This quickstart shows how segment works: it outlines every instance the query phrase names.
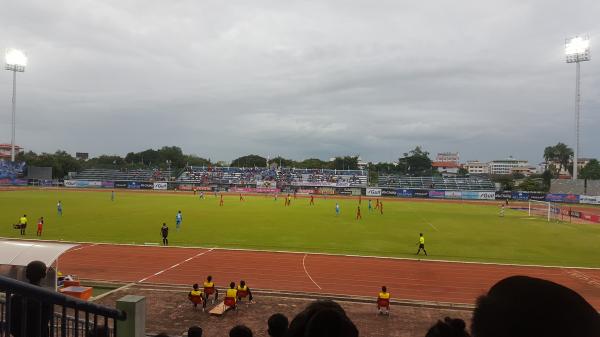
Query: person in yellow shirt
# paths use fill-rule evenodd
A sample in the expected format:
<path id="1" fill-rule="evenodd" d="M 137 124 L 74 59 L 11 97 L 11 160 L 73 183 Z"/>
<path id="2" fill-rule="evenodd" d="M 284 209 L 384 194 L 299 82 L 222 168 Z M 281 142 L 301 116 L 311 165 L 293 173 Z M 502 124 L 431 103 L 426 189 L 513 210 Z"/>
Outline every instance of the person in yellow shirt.
<path id="1" fill-rule="evenodd" d="M 418 246 L 419 244 L 419 248 L 416 254 L 418 256 L 422 248 L 423 251 L 427 257 L 427 253 L 425 249 L 425 240 L 422 233 L 420 233 L 419 241 Z"/>
<path id="2" fill-rule="evenodd" d="M 388 290 L 386 286 L 382 286 L 381 291 L 378 295 L 377 302 L 377 307 L 380 314 L 384 314 L 389 315 L 389 309 L 390 293 L 386 291 Z"/>
<path id="3" fill-rule="evenodd" d="M 234 308 L 236 307 L 237 297 L 237 292 L 235 284 L 235 282 L 231 282 L 230 284 L 230 288 L 226 290 L 225 298 L 224 303 L 226 305 Z"/>
<path id="4" fill-rule="evenodd" d="M 204 293 L 200 289 L 198 284 L 197 283 L 193 285 L 193 289 L 188 293 L 188 298 L 193 304 L 196 309 L 198 304 L 202 304 L 202 310 L 204 311 L 206 307 L 206 300 L 204 296 Z"/>
<path id="5" fill-rule="evenodd" d="M 244 280 L 241 280 L 239 284 L 236 288 L 237 292 L 237 300 L 240 301 L 245 297 L 248 296 L 249 301 L 253 304 L 253 297 L 250 289 L 246 284 Z"/>
<path id="6" fill-rule="evenodd" d="M 20 218 L 19 222 L 20 226 L 20 235 L 25 235 L 26 228 L 28 220 L 25 214 Z"/>
<path id="7" fill-rule="evenodd" d="M 216 302 L 218 298 L 218 291 L 215 286 L 214 282 L 212 280 L 212 276 L 208 275 L 206 280 L 203 284 L 204 291 L 205 297 L 205 301 L 207 301 L 209 296 L 214 295 L 214 297 L 212 301 L 212 304 Z"/>

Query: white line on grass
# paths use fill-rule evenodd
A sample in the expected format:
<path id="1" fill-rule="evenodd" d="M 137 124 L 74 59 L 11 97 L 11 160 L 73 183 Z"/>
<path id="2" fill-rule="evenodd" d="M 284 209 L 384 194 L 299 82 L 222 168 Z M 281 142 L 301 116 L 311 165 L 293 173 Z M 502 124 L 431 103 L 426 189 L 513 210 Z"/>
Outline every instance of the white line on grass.
<path id="1" fill-rule="evenodd" d="M 440 231 L 431 223 L 428 224 L 436 231 Z"/>
<path id="2" fill-rule="evenodd" d="M 302 261 L 303 267 L 305 272 L 308 277 L 320 290 L 322 289 L 313 279 L 308 272 L 305 265 L 305 260 L 308 254 L 305 254 Z"/>
<path id="3" fill-rule="evenodd" d="M 181 265 L 181 263 L 184 263 L 189 261 L 195 258 L 210 252 L 214 250 L 212 248 L 208 250 L 197 254 L 181 262 L 175 264 L 167 268 L 157 272 L 142 279 L 137 282 L 141 283 L 153 277 L 161 274 L 167 271 L 177 267 Z"/>

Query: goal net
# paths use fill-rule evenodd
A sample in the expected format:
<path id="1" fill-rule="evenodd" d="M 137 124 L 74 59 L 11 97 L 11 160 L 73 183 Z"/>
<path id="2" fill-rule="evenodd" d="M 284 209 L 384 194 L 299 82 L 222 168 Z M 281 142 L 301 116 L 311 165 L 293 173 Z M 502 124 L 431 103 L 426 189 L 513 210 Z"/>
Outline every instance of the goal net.
<path id="1" fill-rule="evenodd" d="M 543 217 L 547 219 L 547 221 L 556 220 L 562 220 L 562 214 L 561 207 L 555 203 L 543 201 L 530 200 L 529 203 L 528 212 L 529 216 L 536 216 Z"/>

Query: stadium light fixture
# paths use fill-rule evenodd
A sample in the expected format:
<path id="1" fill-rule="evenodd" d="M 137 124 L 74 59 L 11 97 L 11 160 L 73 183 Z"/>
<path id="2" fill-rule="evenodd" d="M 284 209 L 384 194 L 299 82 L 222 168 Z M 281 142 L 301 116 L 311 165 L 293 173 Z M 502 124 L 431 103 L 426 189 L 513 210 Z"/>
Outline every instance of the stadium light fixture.
<path id="1" fill-rule="evenodd" d="M 24 72 L 27 64 L 27 57 L 23 51 L 16 49 L 7 49 L 5 55 L 5 60 L 6 64 L 5 69 L 13 72 L 13 84 L 12 107 L 12 122 L 11 145 L 11 161 L 15 162 L 15 137 L 16 115 L 16 72 Z"/>
<path id="2" fill-rule="evenodd" d="M 586 61 L 590 61 L 590 40 L 588 36 L 583 37 L 577 36 L 572 38 L 566 39 L 565 47 L 566 63 L 576 63 L 576 74 L 575 97 L 575 134 L 576 142 L 574 150 L 573 167 L 573 180 L 577 180 L 578 176 L 578 164 L 579 146 L 580 124 L 580 62 Z"/>

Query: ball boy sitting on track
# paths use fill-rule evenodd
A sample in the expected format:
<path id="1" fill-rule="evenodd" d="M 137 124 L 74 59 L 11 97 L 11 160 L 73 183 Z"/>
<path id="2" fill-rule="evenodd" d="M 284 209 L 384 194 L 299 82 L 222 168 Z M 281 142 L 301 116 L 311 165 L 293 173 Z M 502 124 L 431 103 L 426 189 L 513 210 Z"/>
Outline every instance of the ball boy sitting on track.
<path id="1" fill-rule="evenodd" d="M 212 300 L 212 304 L 216 302 L 218 298 L 218 290 L 215 286 L 214 282 L 212 280 L 212 276 L 208 275 L 206 280 L 203 284 L 204 292 L 205 296 L 205 300 L 208 301 L 208 299 L 211 295 L 215 295 L 214 296 Z"/>
<path id="2" fill-rule="evenodd" d="M 254 303 L 252 294 L 250 289 L 246 284 L 244 280 L 241 280 L 239 284 L 236 288 L 237 292 L 236 296 L 238 301 L 241 301 L 244 297 L 248 296 L 249 301 L 250 303 Z"/>
<path id="3" fill-rule="evenodd" d="M 206 302 L 205 294 L 200 289 L 198 284 L 197 283 L 193 285 L 193 289 L 188 293 L 188 298 L 193 304 L 195 309 L 196 308 L 198 304 L 202 304 L 202 311 L 205 311 L 206 305 L 207 300 Z"/>

